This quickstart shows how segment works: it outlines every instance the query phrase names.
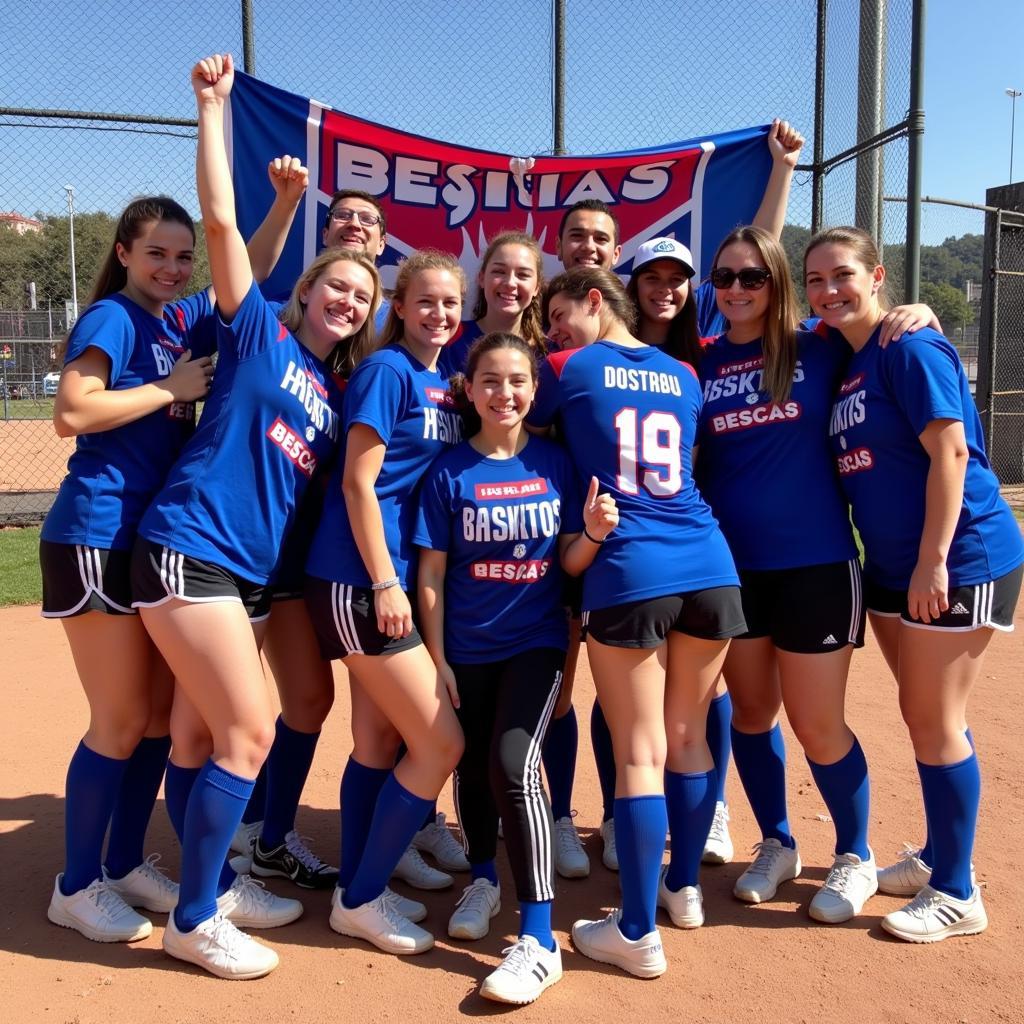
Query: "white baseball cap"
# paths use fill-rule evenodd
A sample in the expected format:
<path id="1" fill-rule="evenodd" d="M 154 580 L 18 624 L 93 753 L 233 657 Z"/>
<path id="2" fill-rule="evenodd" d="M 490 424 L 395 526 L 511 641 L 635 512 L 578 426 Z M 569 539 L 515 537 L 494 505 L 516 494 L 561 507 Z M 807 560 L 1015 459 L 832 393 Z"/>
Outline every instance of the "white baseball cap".
<path id="1" fill-rule="evenodd" d="M 647 241 L 638 248 L 631 271 L 634 275 L 649 263 L 662 259 L 674 260 L 683 266 L 689 277 L 693 277 L 695 273 L 691 252 L 686 246 L 672 238 L 664 237 L 659 237 Z"/>

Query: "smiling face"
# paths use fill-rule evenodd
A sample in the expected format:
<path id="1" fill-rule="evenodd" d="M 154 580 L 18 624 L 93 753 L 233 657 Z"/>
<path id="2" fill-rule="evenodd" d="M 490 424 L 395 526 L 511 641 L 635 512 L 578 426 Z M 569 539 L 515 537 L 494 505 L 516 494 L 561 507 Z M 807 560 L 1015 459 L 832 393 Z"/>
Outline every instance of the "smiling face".
<path id="1" fill-rule="evenodd" d="M 403 321 L 403 342 L 409 351 L 424 365 L 433 366 L 441 349 L 449 342 L 459 326 L 462 308 L 462 282 L 456 273 L 446 269 L 433 268 L 417 271 L 409 280 L 401 299 L 393 299 L 392 308 L 396 316 Z"/>
<path id="2" fill-rule="evenodd" d="M 158 316 L 162 315 L 164 304 L 171 302 L 184 288 L 192 276 L 194 241 L 193 235 L 183 223 L 167 220 L 153 220 L 145 223 L 128 248 L 120 243 L 116 244 L 117 257 L 126 270 L 127 281 L 123 292 L 139 305 Z"/>
<path id="3" fill-rule="evenodd" d="M 609 215 L 599 211 L 583 209 L 575 211 L 569 215 L 557 242 L 556 253 L 566 270 L 579 266 L 598 266 L 611 270 L 618 261 L 622 249 L 615 241 L 615 224 Z"/>
<path id="4" fill-rule="evenodd" d="M 536 394 L 536 382 L 533 376 L 533 365 L 525 353 L 514 348 L 493 348 L 481 355 L 474 370 L 472 380 L 466 382 L 466 394 L 475 407 L 483 425 L 507 430 L 520 424 L 528 412 Z"/>
<path id="5" fill-rule="evenodd" d="M 325 248 L 336 247 L 363 253 L 375 262 L 384 250 L 384 238 L 379 212 L 373 204 L 361 198 L 348 196 L 338 201 L 332 209 L 328 222 L 322 233 Z M 371 225 L 364 225 L 359 218 L 377 221 Z"/>
<path id="6" fill-rule="evenodd" d="M 529 248 L 520 244 L 511 243 L 501 245 L 496 249 L 478 276 L 478 284 L 484 296 L 488 314 L 497 313 L 510 317 L 520 316 L 537 294 L 540 283 L 536 258 Z"/>
<path id="7" fill-rule="evenodd" d="M 738 277 L 728 288 L 716 288 L 716 301 L 719 309 L 734 328 L 739 327 L 746 333 L 760 333 L 771 299 L 773 283 L 769 280 L 759 289 L 744 288 Z M 722 249 L 716 261 L 715 270 L 728 270 L 735 273 L 745 269 L 768 270 L 760 253 L 754 245 L 748 242 L 736 241 Z"/>
<path id="8" fill-rule="evenodd" d="M 690 290 L 689 275 L 677 260 L 662 259 L 653 261 L 642 268 L 636 276 L 637 303 L 642 319 L 656 323 L 669 323 L 681 312 L 686 302 Z"/>
<path id="9" fill-rule="evenodd" d="M 594 343 L 600 337 L 600 319 L 598 312 L 600 305 L 600 292 L 593 288 L 587 297 L 579 299 L 572 299 L 567 292 L 560 292 L 551 298 L 548 307 L 548 313 L 550 325 L 549 337 L 563 348 L 579 348 Z"/>
<path id="10" fill-rule="evenodd" d="M 885 269 L 880 265 L 867 267 L 852 247 L 836 243 L 825 243 L 810 250 L 805 259 L 805 284 L 808 301 L 813 311 L 829 326 L 846 333 L 873 329 L 881 314 L 878 296 L 885 279 Z"/>
<path id="11" fill-rule="evenodd" d="M 354 261 L 342 259 L 330 263 L 316 279 L 299 289 L 299 297 L 305 307 L 301 336 L 303 343 L 320 358 L 325 358 L 337 344 L 350 338 L 358 332 L 369 316 L 374 294 L 374 281 L 368 270 Z"/>

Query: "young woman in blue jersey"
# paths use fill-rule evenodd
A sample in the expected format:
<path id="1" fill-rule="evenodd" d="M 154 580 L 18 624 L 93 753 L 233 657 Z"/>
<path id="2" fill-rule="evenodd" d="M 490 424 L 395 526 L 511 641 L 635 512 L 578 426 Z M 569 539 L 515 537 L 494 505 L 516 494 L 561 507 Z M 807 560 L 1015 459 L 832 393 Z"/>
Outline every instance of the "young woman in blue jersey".
<path id="1" fill-rule="evenodd" d="M 176 889 L 142 853 L 145 832 L 167 760 L 173 678 L 131 608 L 129 558 L 139 519 L 195 425 L 195 402 L 206 396 L 212 374 L 213 323 L 208 293 L 174 302 L 192 275 L 195 234 L 191 218 L 175 201 L 159 196 L 135 200 L 121 213 L 112 244 L 85 309 L 69 336 L 64 367 L 53 411 L 58 434 L 78 437 L 67 474 L 42 528 L 40 554 L 43 582 L 43 615 L 61 619 L 90 708 L 90 725 L 69 765 L 66 788 L 66 848 L 64 872 L 57 877 L 48 912 L 49 919 L 97 941 L 132 941 L 150 935 L 152 925 L 131 906 L 167 913 L 176 901 Z M 110 836 L 103 868 L 100 859 L 109 824 Z"/>
<path id="2" fill-rule="evenodd" d="M 477 280 L 477 293 L 472 320 L 462 323 L 456 337 L 443 350 L 438 360 L 438 371 L 445 380 L 464 370 L 470 348 L 484 333 L 501 332 L 521 336 L 540 357 L 547 351 L 540 311 L 543 262 L 541 251 L 536 239 L 524 232 L 504 231 L 490 240 L 481 259 Z"/>
<path id="3" fill-rule="evenodd" d="M 163 936 L 164 950 L 220 976 L 233 979 L 262 977 L 278 964 L 277 954 L 238 931 L 232 921 L 265 926 L 296 918 L 303 909 L 297 901 L 280 901 L 269 907 L 250 893 L 224 891 L 224 858 L 273 736 L 273 714 L 259 656 L 259 640 L 269 601 L 268 584 L 278 572 L 281 543 L 318 462 L 331 456 L 339 439 L 340 399 L 328 369 L 339 348 L 365 343 L 380 285 L 371 262 L 361 255 L 330 250 L 315 259 L 299 281 L 280 320 L 259 294 L 235 220 L 233 191 L 223 137 L 224 110 L 234 78 L 231 56 L 215 55 L 198 63 L 191 74 L 199 113 L 197 179 L 218 313 L 218 371 L 199 427 L 141 520 L 132 559 L 133 605 L 140 607 L 144 625 L 174 673 L 183 700 L 175 705 L 174 738 L 199 747 L 203 728 L 208 732 L 212 754 L 194 778 L 176 780 L 167 798 L 172 819 L 183 835 L 180 897 Z"/>
<path id="4" fill-rule="evenodd" d="M 595 479 L 581 514 L 576 471 L 563 448 L 523 430 L 523 421 L 536 396 L 536 365 L 532 347 L 516 335 L 491 332 L 470 349 L 465 376 L 452 379 L 451 389 L 471 439 L 437 457 L 424 485 L 415 540 L 421 547 L 418 587 L 424 639 L 438 669 L 453 694 L 467 744 L 456 774 L 456 802 L 473 876 L 448 923 L 450 937 L 482 939 L 501 904 L 495 861 L 497 823 L 500 814 L 521 912 L 519 937 L 498 969 L 484 980 L 483 996 L 516 1005 L 531 1002 L 562 976 L 560 953 L 551 931 L 553 819 L 539 773 L 544 736 L 558 695 L 569 627 L 561 602 L 561 564 L 575 575 L 586 569 L 618 519 L 613 498 L 598 494 Z"/>
<path id="5" fill-rule="evenodd" d="M 673 891 L 661 867 L 667 827 L 672 831 L 674 860 L 682 877 L 695 876 L 715 807 L 714 767 L 705 739 L 705 720 L 731 637 L 745 631 L 736 572 L 726 541 L 693 482 L 691 454 L 701 405 L 700 388 L 693 368 L 634 338 L 635 311 L 617 278 L 605 270 L 580 268 L 554 278 L 545 292 L 545 311 L 553 327 L 567 335 L 575 348 L 549 357 L 542 369 L 532 422 L 543 427 L 558 417 L 580 478 L 597 477 L 600 486 L 615 493 L 621 521 L 584 576 L 583 608 L 589 658 L 601 704 L 611 731 L 617 771 L 614 817 L 623 905 L 602 921 L 577 921 L 572 932 L 577 947 L 583 954 L 646 978 L 662 974 L 667 967 L 655 919 L 656 905 L 663 904 L 677 923 L 694 928 L 702 922 L 701 904 L 684 889 Z"/>
<path id="6" fill-rule="evenodd" d="M 424 905 L 400 900 L 385 886 L 463 750 L 462 734 L 450 698 L 415 627 L 408 592 L 415 582 L 416 550 L 413 540 L 419 485 L 431 461 L 447 446 L 461 441 L 461 425 L 436 368 L 438 356 L 459 325 L 465 281 L 457 262 L 450 254 L 423 249 L 400 266 L 381 347 L 356 367 L 346 388 L 343 421 L 344 455 L 330 477 L 324 509 L 308 558 L 306 599 L 324 658 L 343 658 L 348 671 L 352 698 L 353 749 L 341 781 L 341 873 L 332 900 L 331 927 L 342 934 L 365 939 L 385 951 L 400 954 L 420 953 L 433 945 L 433 936 L 408 918 L 426 916 Z M 408 749 L 396 766 L 395 757 L 401 738 Z"/>
<path id="7" fill-rule="evenodd" d="M 871 237 L 856 228 L 839 228 L 816 234 L 807 247 L 804 267 L 808 301 L 827 327 L 843 336 L 854 352 L 835 400 L 829 428 L 836 462 L 864 546 L 865 601 L 874 632 L 898 684 L 900 705 L 914 748 L 923 795 L 928 836 L 925 849 L 907 863 L 880 872 L 880 883 L 907 895 L 920 886 L 910 903 L 882 919 L 883 929 L 909 942 L 931 942 L 984 930 L 988 921 L 971 865 L 980 790 L 979 768 L 967 722 L 967 705 L 994 630 L 1010 630 L 1021 583 L 1024 552 L 1020 532 L 985 456 L 981 425 L 958 354 L 944 337 L 931 329 L 917 330 L 883 351 L 878 342 L 883 311 L 885 271 Z"/>
<path id="8" fill-rule="evenodd" d="M 869 801 L 868 773 L 863 752 L 844 716 L 845 692 L 852 650 L 863 645 L 864 620 L 859 563 L 844 499 L 833 469 L 826 433 L 832 396 L 850 352 L 841 340 L 797 330 L 797 304 L 782 245 L 759 228 L 745 226 L 730 233 L 717 251 L 710 276 L 729 330 L 704 349 L 698 368 L 704 392 L 697 479 L 727 538 L 740 573 L 747 632 L 733 640 L 723 670 L 733 704 L 732 744 L 738 772 L 762 833 L 755 860 L 734 885 L 736 897 L 756 904 L 773 898 L 779 884 L 800 874 L 801 864 L 786 812 L 785 756 L 778 716 L 783 704 L 836 828 L 835 860 L 825 883 L 810 902 L 810 916 L 825 922 L 842 922 L 856 915 L 876 889 L 874 860 L 867 841 Z"/>

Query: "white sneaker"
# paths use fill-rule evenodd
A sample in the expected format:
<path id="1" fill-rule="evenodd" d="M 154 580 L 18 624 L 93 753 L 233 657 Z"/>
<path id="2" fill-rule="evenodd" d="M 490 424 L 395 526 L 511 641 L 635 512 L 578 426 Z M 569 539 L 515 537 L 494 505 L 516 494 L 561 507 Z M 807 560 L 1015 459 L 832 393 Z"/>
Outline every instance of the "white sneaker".
<path id="1" fill-rule="evenodd" d="M 921 943 L 937 942 L 955 935 L 970 935 L 980 933 L 987 928 L 988 922 L 979 887 L 975 886 L 968 900 L 961 900 L 926 885 L 906 906 L 885 916 L 881 923 L 883 929 L 899 938 L 910 942 Z"/>
<path id="2" fill-rule="evenodd" d="M 91 940 L 101 942 L 131 942 L 147 938 L 152 932 L 152 922 L 137 913 L 101 878 L 97 878 L 87 887 L 69 895 L 64 895 L 59 888 L 63 873 L 56 877 L 52 896 L 47 911 L 47 917 L 54 924 L 75 930 Z"/>
<path id="3" fill-rule="evenodd" d="M 657 905 L 666 910 L 673 924 L 682 929 L 695 929 L 702 926 L 705 919 L 703 910 L 702 891 L 700 886 L 684 886 L 675 892 L 668 889 L 665 881 L 668 867 L 664 866 L 661 871 L 658 888 Z"/>
<path id="4" fill-rule="evenodd" d="M 770 900 L 775 896 L 778 885 L 785 881 L 796 878 L 801 873 L 801 864 L 797 848 L 784 847 L 778 839 L 771 838 L 755 844 L 756 858 L 738 879 L 733 890 L 736 897 L 746 902 L 759 903 Z"/>
<path id="5" fill-rule="evenodd" d="M 237 876 L 230 888 L 217 899 L 218 914 L 223 915 L 236 926 L 260 929 L 279 927 L 293 922 L 301 916 L 304 910 L 303 904 L 295 899 L 280 897 L 266 889 L 264 883 L 247 874 Z"/>
<path id="6" fill-rule="evenodd" d="M 215 976 L 230 980 L 243 980 L 263 977 L 279 965 L 278 954 L 237 929 L 234 924 L 218 912 L 214 917 L 200 923 L 191 932 L 183 933 L 178 930 L 172 913 L 169 918 L 163 937 L 163 948 L 171 956 L 200 966 Z"/>
<path id="7" fill-rule="evenodd" d="M 444 889 L 452 886 L 454 880 L 451 875 L 436 869 L 427 864 L 423 859 L 418 850 L 411 846 L 405 851 L 392 874 L 392 878 L 397 878 L 418 889 L 430 891 Z"/>
<path id="8" fill-rule="evenodd" d="M 261 833 L 263 824 L 262 820 L 247 824 L 243 822 L 239 824 L 230 842 L 230 850 L 243 855 L 251 857 L 254 843 Z"/>
<path id="9" fill-rule="evenodd" d="M 920 856 L 921 850 L 905 842 L 895 863 L 877 871 L 878 891 L 892 895 L 913 896 L 931 881 L 931 868 Z M 971 863 L 971 885 L 977 885 L 975 867 Z"/>
<path id="10" fill-rule="evenodd" d="M 732 861 L 734 854 L 734 848 L 729 831 L 728 825 L 730 818 L 728 807 L 723 801 L 717 801 L 714 816 L 704 847 L 702 858 L 702 863 L 715 864 L 724 864 Z"/>
<path id="11" fill-rule="evenodd" d="M 565 878 L 577 878 L 588 877 L 590 872 L 590 863 L 571 817 L 567 816 L 555 821 L 555 837 L 554 862 L 558 874 Z"/>
<path id="12" fill-rule="evenodd" d="M 352 937 L 364 939 L 383 951 L 400 955 L 416 954 L 429 950 L 434 944 L 434 936 L 400 914 L 384 892 L 374 900 L 352 909 L 343 906 L 341 890 L 336 888 L 332 896 L 332 909 L 329 922 L 334 931 Z"/>
<path id="13" fill-rule="evenodd" d="M 616 966 L 637 977 L 652 978 L 660 976 L 667 968 L 660 933 L 656 929 L 636 940 L 627 940 L 618 927 L 622 910 L 614 910 L 604 919 L 595 921 L 581 920 L 575 922 L 572 929 L 573 942 L 579 952 L 591 959 Z"/>
<path id="14" fill-rule="evenodd" d="M 402 916 L 414 923 L 418 923 L 426 918 L 428 913 L 427 908 L 423 903 L 405 897 L 386 886 L 383 893 L 388 900 Z"/>
<path id="15" fill-rule="evenodd" d="M 448 933 L 450 937 L 471 940 L 480 939 L 488 934 L 490 921 L 501 909 L 500 894 L 500 886 L 495 886 L 487 878 L 478 878 L 465 888 L 448 923 Z"/>
<path id="16" fill-rule="evenodd" d="M 442 869 L 447 872 L 462 872 L 470 870 L 470 865 L 462 847 L 446 826 L 446 816 L 442 813 L 438 813 L 434 822 L 419 830 L 413 837 L 411 846 L 417 850 L 431 854 Z"/>
<path id="17" fill-rule="evenodd" d="M 503 949 L 504 960 L 483 982 L 480 992 L 483 997 L 499 1002 L 521 1005 L 529 1004 L 536 1000 L 544 990 L 563 978 L 561 955 L 558 945 L 553 952 L 542 948 L 534 936 L 523 936 L 518 939 L 514 945 Z"/>
<path id="18" fill-rule="evenodd" d="M 601 837 L 603 842 L 602 861 L 606 868 L 617 872 L 619 868 L 616 843 L 614 818 L 612 818 L 602 823 L 600 830 Z"/>
<path id="19" fill-rule="evenodd" d="M 866 861 L 853 854 L 841 854 L 836 857 L 823 885 L 814 896 L 809 906 L 809 914 L 813 919 L 827 923 L 840 923 L 850 920 L 861 912 L 864 904 L 878 889 L 876 865 L 872 854 Z"/>
<path id="20" fill-rule="evenodd" d="M 169 913 L 177 906 L 179 886 L 168 878 L 162 869 L 156 865 L 161 858 L 159 853 L 154 853 L 121 879 L 111 879 L 103 867 L 103 876 L 109 888 L 116 892 L 130 907 L 141 907 L 155 913 Z"/>

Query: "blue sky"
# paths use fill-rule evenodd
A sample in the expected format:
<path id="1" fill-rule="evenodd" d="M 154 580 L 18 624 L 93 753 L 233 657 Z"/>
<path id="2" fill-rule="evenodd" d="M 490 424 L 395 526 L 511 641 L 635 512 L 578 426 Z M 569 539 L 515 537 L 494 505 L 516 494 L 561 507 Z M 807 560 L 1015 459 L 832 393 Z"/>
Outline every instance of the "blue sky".
<path id="1" fill-rule="evenodd" d="M 436 0 L 395 0 L 387 4 L 320 4 L 321 24 L 313 24 L 299 1 L 255 0 L 257 74 L 270 81 L 373 120 L 456 142 L 519 153 L 542 152 L 551 146 L 551 101 L 548 79 L 552 33 L 549 0 Z M 814 0 L 702 0 L 568 0 L 567 144 L 576 153 L 654 145 L 767 120 L 784 111 L 809 134 L 813 111 Z M 37 0 L 31 6 L 0 0 L 5 59 L 0 69 L 0 105 L 146 112 L 187 117 L 193 112 L 187 70 L 198 53 L 227 47 L 240 56 L 239 0 L 183 0 L 172 7 L 94 0 L 74 19 L 63 0 Z M 1019 0 L 930 0 L 928 7 L 924 192 L 981 203 L 986 187 L 1007 181 L 1011 106 L 1005 87 L 1024 88 L 1024 4 Z M 115 210 L 138 192 L 164 189 L 194 207 L 192 144 L 186 139 L 127 132 L 60 131 L 1 124 L 0 209 L 60 211 L 65 181 L 75 184 L 79 208 Z M 856 0 L 830 0 L 827 153 L 852 143 L 857 25 Z M 889 0 L 889 122 L 903 118 L 909 77 L 909 1 Z M 980 217 L 931 207 L 924 215 L 925 241 L 980 228 Z M 852 216 L 853 166 L 837 171 L 829 183 L 827 217 L 834 222 Z M 903 194 L 906 148 L 900 142 L 886 154 L 886 192 Z M 792 219 L 807 223 L 810 206 L 810 181 L 798 175 Z M 1019 105 L 1015 177 L 1024 179 L 1024 97 Z M 886 210 L 894 232 L 902 214 Z"/>

